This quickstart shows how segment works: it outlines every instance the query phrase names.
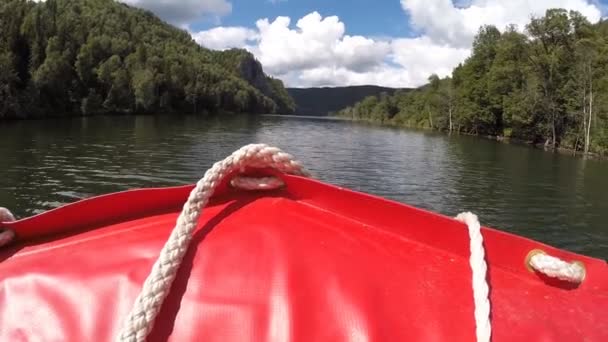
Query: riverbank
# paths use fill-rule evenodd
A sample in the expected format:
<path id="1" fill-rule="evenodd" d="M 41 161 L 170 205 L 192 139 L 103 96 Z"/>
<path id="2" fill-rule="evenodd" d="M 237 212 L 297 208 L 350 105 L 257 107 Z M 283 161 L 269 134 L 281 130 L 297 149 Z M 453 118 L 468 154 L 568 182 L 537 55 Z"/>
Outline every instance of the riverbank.
<path id="1" fill-rule="evenodd" d="M 476 35 L 470 56 L 451 71 L 449 78 L 431 74 L 427 84 L 410 91 L 369 97 L 340 111 L 339 115 L 353 118 L 449 131 L 473 133 L 482 136 L 517 139 L 527 143 L 542 143 L 542 148 L 574 154 L 574 150 L 592 152 L 594 157 L 605 157 L 608 152 L 608 50 L 602 48 L 608 45 L 608 20 L 593 25 L 578 13 L 561 9 L 550 9 L 541 17 L 532 17 L 526 27 L 527 34 L 523 34 L 513 27 L 502 30 L 492 26 L 483 26 Z"/>
<path id="2" fill-rule="evenodd" d="M 608 154 L 604 153 L 588 152 L 586 155 L 584 152 L 570 148 L 559 146 L 554 149 L 543 144 L 539 144 L 520 139 L 502 136 L 482 135 L 461 132 L 440 130 L 428 127 L 410 126 L 397 123 L 391 120 L 381 122 L 372 120 L 347 118 L 338 115 L 334 115 L 333 118 L 368 124 L 376 126 L 394 127 L 403 129 L 433 132 L 449 135 L 470 136 L 498 142 L 506 144 L 510 144 L 529 147 L 547 152 L 555 153 L 582 158 L 588 158 L 598 160 L 608 160 Z"/>
<path id="3" fill-rule="evenodd" d="M 123 112 L 103 112 L 84 115 L 82 114 L 52 114 L 40 116 L 28 116 L 8 117 L 0 118 L 0 125 L 4 122 L 34 121 L 45 120 L 77 119 L 82 118 L 107 117 L 114 117 L 119 118 L 126 117 L 153 116 L 167 117 L 171 116 L 176 117 L 184 117 L 188 116 L 206 118 L 212 118 L 225 116 L 228 117 L 232 117 L 240 115 L 264 115 L 266 114 L 249 113 L 245 113 L 226 110 L 216 110 L 212 112 L 207 110 L 203 110 L 197 113 L 173 111 L 156 113 L 144 112 L 125 113 Z"/>

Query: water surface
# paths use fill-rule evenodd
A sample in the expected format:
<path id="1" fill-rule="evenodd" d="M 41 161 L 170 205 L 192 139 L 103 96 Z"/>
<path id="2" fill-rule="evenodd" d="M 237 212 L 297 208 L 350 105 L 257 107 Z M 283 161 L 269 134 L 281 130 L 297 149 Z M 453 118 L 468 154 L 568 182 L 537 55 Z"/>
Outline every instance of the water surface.
<path id="1" fill-rule="evenodd" d="M 179 185 L 196 182 L 211 165 L 245 144 L 262 142 L 278 146 L 296 156 L 321 180 L 389 198 L 448 215 L 467 210 L 478 214 L 483 224 L 519 234 L 570 250 L 606 259 L 608 255 L 608 162 L 584 159 L 549 153 L 524 146 L 509 145 L 472 137 L 465 137 L 365 125 L 344 121 L 308 118 L 239 116 L 219 119 L 207 119 L 198 117 L 139 116 L 135 117 L 97 117 L 0 123 L 0 206 L 6 206 L 21 217 L 38 213 L 89 196 L 134 188 Z"/>

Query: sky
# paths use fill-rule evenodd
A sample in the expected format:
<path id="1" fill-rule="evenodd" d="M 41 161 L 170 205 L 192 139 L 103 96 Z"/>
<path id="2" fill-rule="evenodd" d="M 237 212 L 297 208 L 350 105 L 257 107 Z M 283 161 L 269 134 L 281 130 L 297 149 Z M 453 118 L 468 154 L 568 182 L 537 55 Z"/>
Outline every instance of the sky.
<path id="1" fill-rule="evenodd" d="M 503 30 L 508 24 L 516 24 L 521 31 L 532 16 L 542 16 L 546 9 L 558 7 L 579 11 L 594 23 L 608 14 L 608 0 L 333 0 L 121 0 L 129 4 L 150 10 L 165 20 L 190 32 L 199 44 L 212 49 L 244 48 L 252 52 L 262 64 L 266 73 L 281 79 L 290 87 L 337 86 L 370 84 L 393 87 L 416 87 L 425 83 L 433 72 L 441 77 L 450 75 L 453 68 L 470 56 L 473 38 L 481 25 L 492 24 Z"/>

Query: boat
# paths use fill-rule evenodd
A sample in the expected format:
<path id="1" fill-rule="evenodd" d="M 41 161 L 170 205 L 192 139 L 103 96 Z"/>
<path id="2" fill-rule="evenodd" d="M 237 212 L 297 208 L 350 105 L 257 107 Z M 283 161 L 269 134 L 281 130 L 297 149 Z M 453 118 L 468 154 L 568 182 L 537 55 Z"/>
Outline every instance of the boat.
<path id="1" fill-rule="evenodd" d="M 605 261 L 581 255 L 481 225 L 474 214 L 464 213 L 454 218 L 318 181 L 288 154 L 266 144 L 248 145 L 214 165 L 197 184 L 177 187 L 136 189 L 85 199 L 28 218 L 0 223 L 2 231 L 0 254 L 0 341 L 433 341 L 608 341 L 608 266 Z"/>

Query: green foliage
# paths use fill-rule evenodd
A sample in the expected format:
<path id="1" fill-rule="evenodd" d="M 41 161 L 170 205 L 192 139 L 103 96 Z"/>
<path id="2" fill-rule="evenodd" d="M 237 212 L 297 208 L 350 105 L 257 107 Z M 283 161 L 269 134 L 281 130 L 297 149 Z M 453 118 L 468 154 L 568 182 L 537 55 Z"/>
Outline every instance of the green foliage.
<path id="1" fill-rule="evenodd" d="M 431 76 L 427 85 L 410 92 L 397 92 L 391 96 L 368 98 L 340 111 L 339 115 L 358 119 L 404 126 L 425 128 L 469 134 L 506 137 L 535 144 L 594 152 L 604 154 L 608 153 L 608 22 L 602 21 L 592 26 L 579 12 L 568 12 L 562 9 L 549 9 L 544 17 L 532 18 L 526 29 L 526 34 L 519 33 L 512 25 L 502 33 L 492 26 L 482 27 L 475 39 L 472 54 L 465 62 L 454 69 L 451 77 L 441 79 L 435 75 Z"/>
<path id="2" fill-rule="evenodd" d="M 250 53 L 243 50 L 234 50 L 223 52 L 207 50 L 196 44 L 187 32 L 168 25 L 147 11 L 136 9 L 112 0 L 48 0 L 42 3 L 23 0 L 3 0 L 0 5 L 0 118 L 60 115 L 86 115 L 108 113 L 192 112 L 197 113 L 230 112 L 273 112 L 292 113 L 295 106 L 281 82 L 265 75 L 261 66 Z"/>
<path id="3" fill-rule="evenodd" d="M 276 103 L 278 107 L 277 111 L 280 113 L 293 113 L 296 109 L 296 105 L 294 100 L 289 94 L 282 81 L 278 79 L 267 76 L 267 81 L 270 86 L 270 96 Z"/>
<path id="4" fill-rule="evenodd" d="M 16 95 L 14 90 L 18 77 L 13 65 L 14 56 L 9 52 L 3 51 L 5 52 L 0 52 L 0 118 L 7 115 L 14 114 L 17 109 Z"/>

